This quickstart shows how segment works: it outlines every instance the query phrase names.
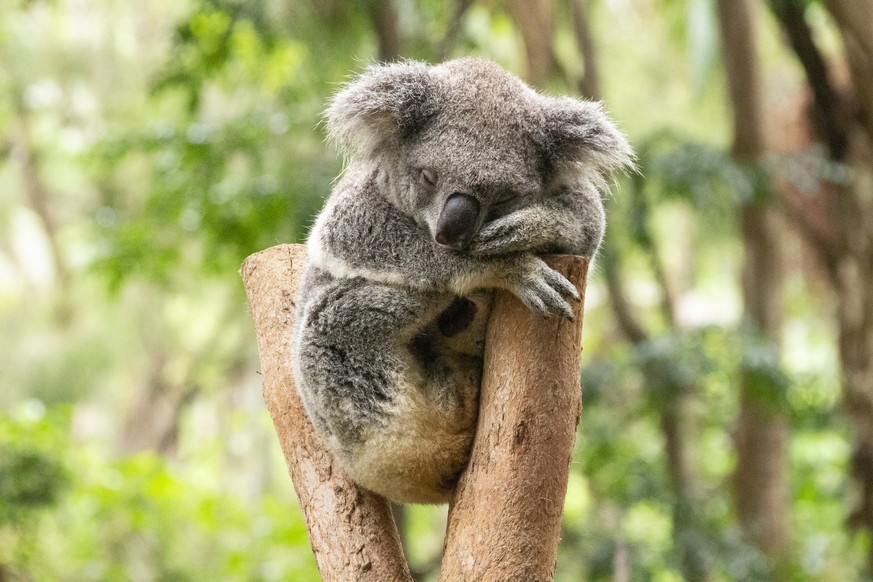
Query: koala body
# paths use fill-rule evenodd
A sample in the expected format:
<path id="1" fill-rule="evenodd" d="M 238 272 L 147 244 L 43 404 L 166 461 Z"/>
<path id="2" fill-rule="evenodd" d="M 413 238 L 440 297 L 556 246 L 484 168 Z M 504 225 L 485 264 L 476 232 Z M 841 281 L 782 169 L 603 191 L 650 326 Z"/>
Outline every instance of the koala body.
<path id="1" fill-rule="evenodd" d="M 337 94 L 326 111 L 329 134 L 351 157 L 310 234 L 308 244 L 309 263 L 297 298 L 292 365 L 298 390 L 314 426 L 351 478 L 366 488 L 399 502 L 446 502 L 469 456 L 476 420 L 489 289 L 507 288 L 538 314 L 572 317 L 568 301 L 579 300 L 573 285 L 536 256 L 548 252 L 594 255 L 604 232 L 604 214 L 599 191 L 614 168 L 631 163 L 631 147 L 596 104 L 565 97 L 544 97 L 489 60 L 465 58 L 433 66 L 412 62 L 373 66 Z"/>

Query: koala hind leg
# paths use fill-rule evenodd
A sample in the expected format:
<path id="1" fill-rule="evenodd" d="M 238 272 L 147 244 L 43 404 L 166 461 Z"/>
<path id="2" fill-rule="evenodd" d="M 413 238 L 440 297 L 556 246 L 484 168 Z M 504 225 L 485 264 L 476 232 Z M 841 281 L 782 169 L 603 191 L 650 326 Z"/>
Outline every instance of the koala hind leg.
<path id="1" fill-rule="evenodd" d="M 296 340 L 298 389 L 316 428 L 355 482 L 397 501 L 442 502 L 447 499 L 454 478 L 466 462 L 475 420 L 475 404 L 469 403 L 470 388 L 458 385 L 468 383 L 461 368 L 470 364 L 447 357 L 439 342 L 430 343 L 431 357 L 420 359 L 423 336 L 455 298 L 449 294 L 422 292 L 356 278 L 331 281 L 320 288 L 302 311 L 303 326 Z"/>

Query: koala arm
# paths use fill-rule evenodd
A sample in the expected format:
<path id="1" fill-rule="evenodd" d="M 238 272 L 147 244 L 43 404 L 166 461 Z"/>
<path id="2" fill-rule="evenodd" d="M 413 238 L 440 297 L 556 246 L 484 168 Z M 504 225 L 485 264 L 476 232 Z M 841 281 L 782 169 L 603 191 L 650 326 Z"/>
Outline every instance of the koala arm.
<path id="1" fill-rule="evenodd" d="M 539 253 L 556 252 L 593 256 L 601 241 L 605 223 L 602 205 L 595 190 L 591 186 L 578 189 L 565 188 L 557 193 L 538 202 L 509 213 L 486 224 L 471 242 L 467 250 L 473 255 L 485 257 L 526 251 Z"/>
<path id="2" fill-rule="evenodd" d="M 564 298 L 579 299 L 576 289 L 560 274 L 548 267 L 542 260 L 530 253 L 517 252 L 491 257 L 480 257 L 439 246 L 433 240 L 429 232 L 385 200 L 379 193 L 372 179 L 354 179 L 351 175 L 338 184 L 327 206 L 314 227 L 308 242 L 310 262 L 339 278 L 361 277 L 379 282 L 425 290 L 465 295 L 478 288 L 505 288 L 514 293 L 533 310 L 545 316 L 556 314 L 572 319 L 572 311 Z"/>

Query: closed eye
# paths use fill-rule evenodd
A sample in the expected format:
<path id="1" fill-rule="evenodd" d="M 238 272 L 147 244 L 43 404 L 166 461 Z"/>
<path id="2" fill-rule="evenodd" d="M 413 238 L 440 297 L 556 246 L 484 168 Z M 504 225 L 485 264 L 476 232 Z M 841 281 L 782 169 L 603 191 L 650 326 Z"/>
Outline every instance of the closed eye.
<path id="1" fill-rule="evenodd" d="M 419 180 L 421 184 L 429 188 L 433 188 L 436 187 L 437 181 L 437 177 L 436 173 L 432 170 L 426 169 L 421 169 L 419 175 Z"/>
<path id="2" fill-rule="evenodd" d="M 503 195 L 494 202 L 489 209 L 485 221 L 486 223 L 496 219 L 506 214 L 511 211 L 514 202 L 519 198 L 518 194 L 513 193 L 511 194 Z"/>

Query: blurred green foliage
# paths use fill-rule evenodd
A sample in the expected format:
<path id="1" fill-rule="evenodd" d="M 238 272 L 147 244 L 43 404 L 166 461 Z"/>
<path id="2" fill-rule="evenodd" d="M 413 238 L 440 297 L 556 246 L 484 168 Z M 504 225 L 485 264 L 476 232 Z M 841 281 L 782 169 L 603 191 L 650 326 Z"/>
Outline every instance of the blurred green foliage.
<path id="1" fill-rule="evenodd" d="M 223 490 L 223 468 L 209 463 L 190 461 L 183 466 L 172 466 L 151 451 L 123 458 L 113 458 L 95 446 L 71 441 L 69 407 L 46 411 L 35 401 L 29 401 L 12 414 L 0 415 L 0 541 L 0 562 L 38 580 L 171 579 L 175 580 L 230 579 L 287 580 L 317 579 L 317 571 L 310 556 L 302 517 L 293 500 L 266 493 L 251 501 Z"/>
<path id="2" fill-rule="evenodd" d="M 7 526 L 21 527 L 39 511 L 56 504 L 68 485 L 68 473 L 61 459 L 52 452 L 63 440 L 63 417 L 52 422 L 14 422 L 8 418 L 0 418 L 0 527 Z M 61 416 L 61 411 L 55 411 L 55 417 Z M 41 411 L 37 404 L 37 415 Z"/>
<path id="3" fill-rule="evenodd" d="M 302 241 L 342 162 L 325 142 L 319 112 L 338 85 L 377 56 L 369 2 L 220 1 L 32 0 L 0 3 L 0 491 L 0 577 L 45 580 L 318 580 L 305 531 L 260 393 L 256 347 L 236 269 L 247 254 L 275 244 Z M 562 581 L 610 580 L 623 560 L 635 580 L 677 581 L 697 563 L 718 580 L 774 579 L 769 563 L 740 538 L 730 498 L 734 456 L 730 432 L 737 412 L 737 370 L 755 375 L 762 397 L 789 411 L 793 542 L 790 578 L 838 581 L 857 578 L 864 543 L 845 528 L 849 448 L 846 427 L 837 410 L 838 385 L 828 301 L 810 272 L 797 267 L 785 295 L 786 332 L 783 365 L 745 336 L 740 321 L 740 250 L 734 217 L 737 204 L 768 199 L 768 172 L 787 176 L 801 189 L 818 175 L 845 180 L 845 170 L 819 157 L 773 157 L 764 169 L 738 168 L 727 153 L 728 127 L 712 1 L 660 0 L 653 2 L 591 2 L 605 102 L 638 148 L 640 172 L 620 180 L 609 202 L 608 245 L 649 336 L 632 346 L 621 337 L 606 299 L 606 254 L 594 269 L 586 300 L 582 387 L 585 406 L 570 478 L 557 578 Z M 474 3 L 466 13 L 449 55 L 481 54 L 522 73 L 525 50 L 515 23 L 496 3 Z M 434 60 L 453 17 L 452 3 L 404 0 L 397 2 L 404 57 Z M 445 522 L 445 508 L 409 507 L 406 516 L 407 554 L 426 580 L 433 580 Z M 676 399 L 682 400 L 693 486 L 680 499 L 667 466 L 663 426 Z M 768 79 L 785 92 L 798 73 L 786 59 L 771 21 L 764 20 L 762 48 Z M 580 73 L 566 2 L 556 2 L 555 56 L 569 76 Z M 673 322 L 664 309 L 664 276 L 681 301 Z M 573 82 L 555 77 L 548 90 L 573 93 Z"/>

